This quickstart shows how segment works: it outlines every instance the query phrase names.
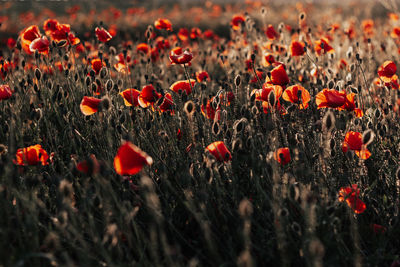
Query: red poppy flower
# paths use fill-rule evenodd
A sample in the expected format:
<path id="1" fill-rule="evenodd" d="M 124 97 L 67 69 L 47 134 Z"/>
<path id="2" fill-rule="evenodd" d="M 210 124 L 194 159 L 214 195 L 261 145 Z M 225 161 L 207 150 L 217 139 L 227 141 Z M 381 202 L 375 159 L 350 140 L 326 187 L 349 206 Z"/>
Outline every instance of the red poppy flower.
<path id="1" fill-rule="evenodd" d="M 363 30 L 366 36 L 371 36 L 373 34 L 374 22 L 373 20 L 369 19 L 365 20 L 363 20 L 362 23 Z"/>
<path id="2" fill-rule="evenodd" d="M 265 33 L 268 38 L 268 39 L 273 40 L 279 38 L 279 35 L 271 24 L 269 24 Z"/>
<path id="3" fill-rule="evenodd" d="M 29 47 L 32 42 L 33 41 L 41 36 L 39 29 L 37 25 L 33 25 L 23 30 L 20 35 L 21 39 L 21 45 L 24 51 L 28 54 L 32 54 L 32 53 Z"/>
<path id="4" fill-rule="evenodd" d="M 320 38 L 322 39 L 316 41 L 315 44 L 316 42 L 315 50 L 318 55 L 324 54 L 327 53 L 333 53 L 334 51 L 333 47 L 331 46 L 330 45 L 328 39 L 324 38 Z"/>
<path id="5" fill-rule="evenodd" d="M 196 78 L 199 83 L 203 82 L 204 81 L 210 81 L 210 78 L 208 72 L 204 71 L 198 71 L 200 72 L 196 72 Z"/>
<path id="6" fill-rule="evenodd" d="M 158 47 L 153 47 L 151 50 L 150 55 L 150 59 L 151 57 L 152 62 L 156 62 L 158 60 L 159 56 L 159 52 L 157 48 Z"/>
<path id="7" fill-rule="evenodd" d="M 163 102 L 159 105 L 159 108 L 161 112 L 165 112 L 169 111 L 172 115 L 173 111 L 173 109 L 174 103 L 172 97 L 170 93 L 166 93 L 164 96 Z"/>
<path id="8" fill-rule="evenodd" d="M 144 108 L 145 108 L 151 105 L 152 107 L 156 101 L 161 97 L 161 94 L 157 92 L 153 86 L 152 84 L 143 86 L 142 90 L 139 95 L 138 100 L 140 106 Z"/>
<path id="9" fill-rule="evenodd" d="M 178 35 L 177 33 L 179 39 L 184 42 L 185 40 L 186 42 L 189 38 L 189 30 L 186 28 L 181 28 L 178 33 Z"/>
<path id="10" fill-rule="evenodd" d="M 354 96 L 355 98 L 355 93 L 351 93 L 346 95 L 345 104 L 342 106 L 337 108 L 339 109 L 337 110 L 341 110 L 354 111 L 357 117 L 361 117 L 363 116 L 363 112 L 361 109 L 357 108 L 355 103 Z"/>
<path id="11" fill-rule="evenodd" d="M 264 72 L 260 70 L 256 70 L 256 75 L 253 75 L 251 80 L 250 81 L 251 84 L 258 83 L 258 81 L 261 81 L 265 79 L 265 74 Z"/>
<path id="12" fill-rule="evenodd" d="M 168 39 L 163 38 L 165 37 L 160 36 L 158 37 L 157 37 L 155 41 L 156 45 L 156 46 L 159 50 L 168 49 L 170 48 L 170 45 Z"/>
<path id="13" fill-rule="evenodd" d="M 36 51 L 40 52 L 39 53 L 47 55 L 49 51 L 49 47 L 50 43 L 46 36 L 43 36 L 34 40 L 30 43 L 29 48 L 32 53 Z"/>
<path id="14" fill-rule="evenodd" d="M 70 32 L 68 34 L 67 40 L 68 40 L 70 44 L 74 46 L 79 44 L 80 43 L 80 39 L 76 37 L 74 33 Z"/>
<path id="15" fill-rule="evenodd" d="M 78 163 L 77 162 L 76 169 L 79 171 L 87 175 L 93 175 L 99 173 L 100 169 L 100 162 L 96 159 L 95 155 L 92 154 L 87 160 L 84 160 Z"/>
<path id="16" fill-rule="evenodd" d="M 22 148 L 18 149 L 16 155 L 16 159 L 13 160 L 14 164 L 19 165 L 25 166 L 28 165 L 36 165 L 40 164 L 44 166 L 50 164 L 47 162 L 49 158 L 48 153 L 40 146 L 42 145 L 37 144 L 37 145 L 26 147 L 28 148 Z"/>
<path id="17" fill-rule="evenodd" d="M 50 33 L 54 31 L 57 29 L 57 25 L 60 23 L 55 19 L 48 19 L 44 22 L 43 27 L 43 28 L 46 34 L 48 35 L 52 34 Z"/>
<path id="18" fill-rule="evenodd" d="M 281 105 L 279 100 L 277 100 L 274 106 L 271 106 L 267 101 L 263 101 L 262 103 L 263 111 L 265 114 L 268 114 L 271 109 L 275 112 L 276 112 L 282 116 L 287 114 L 287 112 L 283 105 Z"/>
<path id="19" fill-rule="evenodd" d="M 328 108 L 326 107 L 332 108 L 336 108 L 340 107 L 344 105 L 346 101 L 346 92 L 344 91 L 338 91 L 334 89 L 324 89 L 316 95 L 316 103 L 318 107 L 318 109 L 323 108 Z"/>
<path id="20" fill-rule="evenodd" d="M 184 50 L 180 47 L 176 47 L 170 51 L 170 56 L 169 54 L 170 61 L 174 64 L 185 64 L 189 63 L 192 59 L 193 58 L 193 54 L 186 50 L 187 51 L 182 51 Z"/>
<path id="21" fill-rule="evenodd" d="M 209 29 L 203 32 L 203 38 L 209 40 L 217 39 L 219 37 L 210 29 Z"/>
<path id="22" fill-rule="evenodd" d="M 207 151 L 213 155 L 216 159 L 217 161 L 221 162 L 225 161 L 226 162 L 231 160 L 232 158 L 231 154 L 224 143 L 225 142 L 219 141 L 217 141 L 212 143 L 206 147 L 206 151 Z"/>
<path id="23" fill-rule="evenodd" d="M 310 95 L 308 91 L 303 87 L 300 85 L 295 85 L 288 87 L 283 93 L 282 98 L 285 100 L 295 104 L 299 104 L 299 109 L 304 109 L 308 107 L 308 103 L 310 100 Z"/>
<path id="24" fill-rule="evenodd" d="M 68 35 L 70 32 L 70 25 L 68 24 L 57 24 L 56 27 L 56 29 L 50 32 L 50 35 L 52 39 L 56 41 L 67 40 Z"/>
<path id="25" fill-rule="evenodd" d="M 347 67 L 348 63 L 347 64 L 346 60 L 342 59 L 338 62 L 338 67 L 341 69 L 345 69 Z"/>
<path id="26" fill-rule="evenodd" d="M 172 23 L 167 19 L 159 19 L 154 22 L 154 23 L 155 28 L 158 29 L 164 29 L 168 31 L 172 31 Z"/>
<path id="27" fill-rule="evenodd" d="M 200 29 L 196 27 L 195 27 L 191 29 L 190 36 L 191 39 L 196 39 L 200 37 L 201 37 L 202 33 Z"/>
<path id="28" fill-rule="evenodd" d="M 381 79 L 385 82 L 390 82 L 392 77 L 392 76 L 396 74 L 397 68 L 394 62 L 392 61 L 385 61 L 378 69 L 378 74 Z"/>
<path id="29" fill-rule="evenodd" d="M 15 39 L 10 37 L 10 38 L 7 39 L 7 47 L 10 49 L 14 48 L 16 45 L 16 41 Z"/>
<path id="30" fill-rule="evenodd" d="M 148 54 L 150 50 L 150 49 L 147 43 L 141 43 L 137 45 L 136 49 L 137 53 L 141 52 L 145 54 Z"/>
<path id="31" fill-rule="evenodd" d="M 348 150 L 353 150 L 359 158 L 364 159 L 368 159 L 371 155 L 371 153 L 367 148 L 365 144 L 363 144 L 362 135 L 361 133 L 352 131 L 348 131 L 346 135 L 344 141 L 342 145 L 342 150 L 345 154 Z"/>
<path id="32" fill-rule="evenodd" d="M 80 109 L 83 114 L 87 116 L 95 113 L 98 111 L 100 103 L 101 103 L 101 99 L 100 99 L 93 97 L 84 96 L 80 104 Z"/>
<path id="33" fill-rule="evenodd" d="M 192 88 L 195 84 L 195 80 L 194 79 L 190 79 L 191 86 L 188 81 L 189 80 L 181 80 L 174 83 L 170 86 L 170 90 L 174 91 L 174 92 L 178 93 L 181 91 L 185 91 L 188 96 L 191 92 L 191 87 L 192 85 Z"/>
<path id="34" fill-rule="evenodd" d="M 99 74 L 100 71 L 103 66 L 105 66 L 105 64 L 101 59 L 95 58 L 97 59 L 92 59 L 91 62 L 92 69 L 95 71 L 96 75 Z"/>
<path id="35" fill-rule="evenodd" d="M 132 106 L 136 107 L 139 106 L 138 98 L 141 92 L 135 89 L 127 89 L 122 92 L 119 93 L 123 98 L 126 106 Z"/>
<path id="36" fill-rule="evenodd" d="M 201 106 L 201 111 L 204 116 L 209 119 L 214 120 L 219 120 L 220 118 L 220 114 L 218 113 L 217 115 L 217 111 L 218 111 L 222 108 L 219 106 L 215 109 L 211 104 L 214 98 L 213 96 L 211 99 L 208 99 L 206 104 L 205 107 L 203 103 Z M 217 116 L 217 117 L 214 116 L 218 115 Z"/>
<path id="37" fill-rule="evenodd" d="M 270 80 L 274 85 L 286 86 L 285 85 L 289 83 L 289 78 L 287 74 L 283 64 L 278 64 L 280 65 L 276 67 L 271 71 L 271 75 Z M 269 78 L 268 79 L 269 81 Z"/>
<path id="38" fill-rule="evenodd" d="M 0 85 L 0 100 L 5 100 L 11 98 L 13 92 L 12 91 L 9 85 L 5 84 L 4 85 Z"/>
<path id="39" fill-rule="evenodd" d="M 263 62 L 264 66 L 269 66 L 276 62 L 274 56 L 272 54 L 268 53 L 264 55 L 263 60 L 264 60 Z"/>
<path id="40" fill-rule="evenodd" d="M 256 89 L 251 93 L 255 93 L 255 100 L 263 101 L 268 102 L 269 100 L 268 98 L 270 93 L 273 91 L 275 95 L 275 100 L 278 100 L 282 95 L 283 89 L 281 86 L 277 85 L 272 85 L 268 83 L 264 83 L 262 89 Z"/>
<path id="41" fill-rule="evenodd" d="M 114 168 L 117 173 L 121 175 L 132 175 L 136 174 L 141 171 L 142 168 L 146 165 L 151 165 L 153 162 L 152 158 L 135 145 L 127 141 L 118 148 L 117 154 L 114 159 Z"/>
<path id="42" fill-rule="evenodd" d="M 377 234 L 384 234 L 386 231 L 387 230 L 386 227 L 383 226 L 378 224 L 372 224 L 371 227 L 374 233 Z"/>
<path id="43" fill-rule="evenodd" d="M 359 198 L 360 191 L 355 183 L 350 187 L 342 187 L 339 192 L 339 198 L 338 198 L 340 202 L 346 201 L 348 205 L 355 213 L 360 214 L 364 212 L 366 208 L 366 206 L 364 202 Z"/>
<path id="44" fill-rule="evenodd" d="M 231 21 L 231 25 L 233 30 L 238 30 L 240 29 L 242 24 L 244 24 L 245 20 L 245 17 L 242 15 L 237 15 L 233 16 L 233 17 Z"/>
<path id="45" fill-rule="evenodd" d="M 112 39 L 112 35 L 106 30 L 102 27 L 96 27 L 95 29 L 95 33 L 97 37 L 97 39 L 101 42 L 105 42 L 103 43 L 110 41 Z"/>
<path id="46" fill-rule="evenodd" d="M 304 49 L 305 45 L 303 42 L 293 41 L 290 46 L 291 55 L 294 56 L 301 56 L 305 54 L 305 53 Z"/>
<path id="47" fill-rule="evenodd" d="M 400 36 L 400 27 L 394 27 L 391 33 L 391 37 L 394 38 L 399 38 Z"/>
<path id="48" fill-rule="evenodd" d="M 283 147 L 285 148 L 280 148 L 275 151 L 273 157 L 274 155 L 274 159 L 282 165 L 284 165 L 288 164 L 291 160 L 290 152 L 288 147 Z"/>

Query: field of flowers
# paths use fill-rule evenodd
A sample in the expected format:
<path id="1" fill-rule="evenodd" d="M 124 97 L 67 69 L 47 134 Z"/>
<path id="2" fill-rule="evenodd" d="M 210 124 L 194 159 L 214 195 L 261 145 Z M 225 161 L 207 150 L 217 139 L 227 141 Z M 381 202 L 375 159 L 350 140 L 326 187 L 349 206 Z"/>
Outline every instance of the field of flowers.
<path id="1" fill-rule="evenodd" d="M 331 4 L 292 3 L 284 5 L 249 1 L 220 5 L 207 0 L 198 6 L 193 4 L 154 6 L 135 3 L 115 6 L 102 2 L 98 6 L 63 3 L 55 6 L 33 1 L 25 10 L 18 2 L 0 2 L 0 266 L 393 266 L 400 266 L 400 126 L 400 83 L 397 69 L 400 65 L 400 16 L 395 1 L 353 3 Z"/>

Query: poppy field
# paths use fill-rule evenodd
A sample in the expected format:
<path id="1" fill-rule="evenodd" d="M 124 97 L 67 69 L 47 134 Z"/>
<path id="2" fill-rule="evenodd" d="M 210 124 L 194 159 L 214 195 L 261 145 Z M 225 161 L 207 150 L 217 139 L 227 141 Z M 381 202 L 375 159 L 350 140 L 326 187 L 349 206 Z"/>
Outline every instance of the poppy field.
<path id="1" fill-rule="evenodd" d="M 399 69 L 400 65 L 400 15 L 395 1 L 365 1 L 344 3 L 306 2 L 279 3 L 247 0 L 224 4 L 210 1 L 151 5 L 135 1 L 114 6 L 111 2 L 100 2 L 98 6 L 69 3 L 47 4 L 37 2 L 26 7 L 16 2 L 0 2 L 0 241 L 0 266 L 396 266 L 400 266 L 400 92 Z"/>

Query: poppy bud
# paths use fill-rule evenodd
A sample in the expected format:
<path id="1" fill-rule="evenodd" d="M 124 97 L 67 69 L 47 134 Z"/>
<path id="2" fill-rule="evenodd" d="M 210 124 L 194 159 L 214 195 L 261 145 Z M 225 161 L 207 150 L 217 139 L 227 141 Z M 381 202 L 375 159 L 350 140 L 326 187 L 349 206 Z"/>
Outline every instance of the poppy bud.
<path id="1" fill-rule="evenodd" d="M 242 150 L 243 146 L 242 141 L 240 138 L 235 138 L 237 139 L 233 140 L 232 145 L 232 150 L 235 152 L 240 151 L 238 150 Z"/>
<path id="2" fill-rule="evenodd" d="M 103 79 L 106 77 L 107 73 L 107 69 L 103 67 L 100 72 L 100 78 Z"/>
<path id="3" fill-rule="evenodd" d="M 184 108 L 185 113 L 190 117 L 193 116 L 195 109 L 195 104 L 191 101 L 189 101 L 185 103 Z"/>
<path id="4" fill-rule="evenodd" d="M 331 150 L 335 150 L 334 149 L 336 145 L 336 143 L 334 139 L 332 139 L 334 138 L 330 139 L 329 144 Z"/>
<path id="5" fill-rule="evenodd" d="M 371 129 L 367 129 L 369 130 L 364 131 L 362 137 L 362 141 L 364 145 L 366 145 L 370 144 L 373 140 L 375 135 L 373 131 Z"/>
<path id="6" fill-rule="evenodd" d="M 333 80 L 330 80 L 328 83 L 328 87 L 329 89 L 333 89 L 333 88 L 335 84 Z"/>
<path id="7" fill-rule="evenodd" d="M 243 218 L 247 218 L 251 217 L 251 216 L 253 212 L 253 207 L 251 202 L 247 199 L 243 199 L 239 204 L 239 209 L 238 207 L 239 215 Z"/>
<path id="8" fill-rule="evenodd" d="M 220 129 L 218 121 L 214 121 L 212 128 L 212 133 L 217 136 L 218 134 L 219 136 L 220 130 Z"/>
<path id="9" fill-rule="evenodd" d="M 381 113 L 379 109 L 376 109 L 375 112 L 375 114 L 374 114 L 377 119 L 379 119 L 381 117 Z"/>
<path id="10" fill-rule="evenodd" d="M 109 52 L 111 55 L 115 55 L 116 53 L 116 48 L 114 46 L 110 46 L 109 48 Z M 126 54 L 125 57 L 126 59 Z M 126 51 L 125 49 L 124 51 Z"/>
<path id="11" fill-rule="evenodd" d="M 110 79 L 109 79 L 106 84 L 106 88 L 108 92 L 109 91 L 113 88 L 114 84 L 112 80 Z"/>
<path id="12" fill-rule="evenodd" d="M 239 87 L 241 83 L 241 76 L 239 75 L 238 74 L 235 78 L 234 82 L 237 88 L 238 87 Z"/>
<path id="13" fill-rule="evenodd" d="M 101 99 L 100 106 L 99 104 L 99 109 L 101 109 L 103 111 L 108 111 L 110 109 L 111 105 L 111 99 L 107 96 L 103 96 Z"/>
<path id="14" fill-rule="evenodd" d="M 38 80 L 42 79 L 41 78 L 41 72 L 37 67 L 35 70 L 35 76 L 37 79 Z"/>
<path id="15" fill-rule="evenodd" d="M 272 89 L 268 96 L 268 100 L 269 104 L 273 107 L 275 106 L 276 96 L 275 98 L 275 93 Z"/>
<path id="16" fill-rule="evenodd" d="M 328 111 L 325 115 L 323 119 L 323 129 L 328 132 L 331 132 L 333 129 L 335 125 L 335 118 L 334 114 L 330 111 Z"/>

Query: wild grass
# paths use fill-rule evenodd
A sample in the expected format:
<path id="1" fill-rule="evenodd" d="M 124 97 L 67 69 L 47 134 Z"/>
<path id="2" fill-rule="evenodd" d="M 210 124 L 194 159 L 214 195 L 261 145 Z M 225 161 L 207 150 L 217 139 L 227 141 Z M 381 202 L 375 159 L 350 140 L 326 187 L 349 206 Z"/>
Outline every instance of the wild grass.
<path id="1" fill-rule="evenodd" d="M 227 12 L 209 21 L 202 21 L 202 29 L 223 29 L 225 36 L 212 40 L 200 38 L 186 42 L 171 39 L 186 23 L 178 19 L 181 12 L 162 13 L 147 9 L 138 20 L 124 13 L 116 20 L 117 34 L 110 42 L 102 44 L 95 38 L 94 29 L 101 19 L 89 14 L 85 25 L 84 13 L 77 12 L 78 23 L 68 20 L 67 14 L 56 18 L 62 23 L 69 23 L 76 36 L 92 47 L 79 54 L 73 46 L 60 47 L 52 42 L 49 55 L 26 55 L 18 44 L 13 48 L 2 47 L 2 61 L 17 62 L 6 74 L 1 84 L 8 84 L 14 91 L 10 99 L 0 101 L 0 149 L 0 263 L 4 266 L 305 266 L 398 266 L 400 253 L 399 202 L 400 198 L 399 151 L 399 113 L 398 90 L 374 83 L 378 67 L 387 59 L 399 64 L 398 39 L 388 36 L 397 22 L 385 17 L 370 17 L 367 11 L 355 20 L 356 36 L 351 40 L 344 32 L 354 18 L 348 16 L 349 9 L 338 12 L 334 6 L 304 5 L 303 9 L 290 6 L 280 10 L 268 7 L 265 15 L 257 5 L 251 8 L 240 31 L 230 30 L 231 15 L 241 12 L 243 6 L 221 7 Z M 273 68 L 262 64 L 267 39 L 263 27 L 272 23 L 281 36 L 271 43 L 286 47 L 286 52 L 278 53 L 275 48 L 268 50 L 279 61 L 285 64 L 291 85 L 300 84 L 310 92 L 311 100 L 306 110 L 280 99 L 287 112 L 285 116 L 274 110 L 265 113 L 260 101 L 254 101 L 251 91 L 258 89 Z M 169 91 L 171 83 L 186 79 L 183 67 L 170 64 L 168 56 L 170 49 L 160 50 L 158 60 L 152 61 L 148 55 L 136 52 L 136 44 L 143 42 L 155 47 L 155 41 L 144 34 L 157 17 L 165 17 L 173 21 L 173 33 L 152 29 L 158 35 L 171 40 L 171 48 L 178 45 L 191 50 L 195 57 L 188 69 L 190 77 L 201 69 L 210 73 L 211 81 L 196 83 L 190 95 Z M 128 88 L 140 89 L 147 84 L 153 84 L 159 93 L 172 93 L 175 114 L 161 113 L 150 108 L 127 107 L 119 93 Z M 134 176 L 120 176 L 114 171 L 113 160 L 123 140 L 129 140 L 152 157 L 155 162 Z M 356 102 L 365 115 L 357 119 L 353 112 L 317 108 L 315 97 L 325 87 L 357 93 Z M 306 55 L 294 58 L 288 51 L 293 34 L 313 42 L 329 32 L 328 24 L 336 22 L 341 26 L 338 32 L 332 33 L 334 53 L 317 55 L 309 42 Z M 372 157 L 362 161 L 353 151 L 342 152 L 342 143 L 348 131 L 364 132 L 371 128 L 376 137 L 368 147 Z M 48 166 L 18 166 L 13 162 L 17 149 L 39 144 L 53 157 Z M 232 91 L 236 98 L 230 105 L 219 103 L 222 119 L 213 121 L 203 115 L 200 106 L 212 97 Z M 358 185 L 367 210 L 357 215 L 346 203 L 338 201 L 339 189 L 354 184 Z M 101 86 L 101 96 L 109 97 L 111 106 L 85 117 L 78 106 L 84 96 L 91 96 Z M 223 141 L 232 154 L 232 161 L 220 163 L 204 151 L 213 141 Z M 129 74 L 117 72 L 113 66 L 119 53 L 130 55 L 137 63 L 131 66 Z M 291 162 L 283 167 L 272 156 L 279 147 L 289 147 Z M 92 57 L 102 58 L 106 65 L 98 75 L 93 75 L 89 61 Z M 374 19 L 373 35 L 367 37 L 357 22 L 369 18 Z M 89 159 L 89 173 L 81 173 L 76 168 L 76 163 Z M 307 28 L 298 28 L 300 12 L 307 12 Z M 325 114 L 332 111 L 335 124 L 327 130 Z M 100 170 L 96 173 L 89 158 L 93 153 L 100 162 Z M 184 112 L 184 104 L 192 100 L 195 106 L 193 115 Z M 245 61 L 254 54 L 254 69 L 247 71 Z M 9 25 L 22 26 L 12 33 L 16 39 L 20 30 L 27 26 L 12 20 Z M 252 83 L 256 69 L 264 73 L 262 79 Z M 349 63 L 345 69 L 338 68 L 337 62 L 343 58 Z M 124 22 L 136 22 L 138 28 L 130 28 Z M 384 226 L 384 231 L 374 231 L 374 224 Z M 320 69 L 317 75 L 310 73 L 317 65 Z M 114 22 L 110 19 L 103 22 L 105 28 Z M 58 71 L 57 61 L 63 65 L 62 71 Z M 287 31 L 284 24 L 291 25 L 292 31 Z"/>

